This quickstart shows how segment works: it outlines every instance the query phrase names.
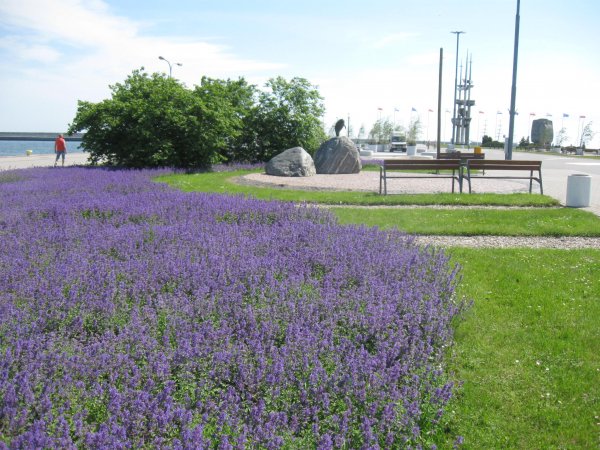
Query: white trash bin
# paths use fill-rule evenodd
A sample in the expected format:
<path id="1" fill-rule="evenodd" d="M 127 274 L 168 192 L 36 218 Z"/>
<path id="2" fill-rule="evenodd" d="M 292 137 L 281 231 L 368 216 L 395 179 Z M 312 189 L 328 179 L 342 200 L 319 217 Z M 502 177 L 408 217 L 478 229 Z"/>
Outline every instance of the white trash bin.
<path id="1" fill-rule="evenodd" d="M 573 174 L 568 176 L 566 199 L 566 206 L 571 207 L 586 207 L 590 206 L 591 196 L 591 177 L 586 174 Z"/>

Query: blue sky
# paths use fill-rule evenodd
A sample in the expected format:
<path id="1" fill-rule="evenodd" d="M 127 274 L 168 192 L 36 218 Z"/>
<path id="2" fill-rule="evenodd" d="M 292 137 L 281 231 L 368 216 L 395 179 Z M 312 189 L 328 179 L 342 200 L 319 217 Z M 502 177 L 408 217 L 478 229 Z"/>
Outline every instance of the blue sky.
<path id="1" fill-rule="evenodd" d="M 319 88 L 327 110 L 324 120 L 326 127 L 347 116 L 355 132 L 363 125 L 367 132 L 380 115 L 406 125 L 415 107 L 424 125 L 422 138 L 434 139 L 437 105 L 439 49 L 444 48 L 442 115 L 442 136 L 449 139 L 451 132 L 447 110 L 452 110 L 456 48 L 455 30 L 467 31 L 460 38 L 459 61 L 464 61 L 468 51 L 472 56 L 474 115 L 471 136 L 508 134 L 508 110 L 510 103 L 516 0 L 424 0 L 416 1 L 384 0 L 364 1 L 292 0 L 220 1 L 48 0 L 0 0 L 0 57 L 4 63 L 0 72 L 0 131 L 60 131 L 66 128 L 75 115 L 78 100 L 99 101 L 110 96 L 109 85 L 122 81 L 134 70 L 143 66 L 149 72 L 167 72 L 168 66 L 158 55 L 183 66 L 173 66 L 173 75 L 192 88 L 204 76 L 235 79 L 241 76 L 261 87 L 271 76 L 304 77 Z M 600 37 L 600 3 L 596 0 L 522 0 L 517 95 L 516 140 L 529 135 L 531 119 L 547 117 L 554 121 L 555 133 L 565 125 L 570 142 L 575 142 L 581 125 L 592 120 L 594 129 L 600 131 L 600 59 L 598 52 Z M 600 147 L 600 132 L 592 144 Z"/>

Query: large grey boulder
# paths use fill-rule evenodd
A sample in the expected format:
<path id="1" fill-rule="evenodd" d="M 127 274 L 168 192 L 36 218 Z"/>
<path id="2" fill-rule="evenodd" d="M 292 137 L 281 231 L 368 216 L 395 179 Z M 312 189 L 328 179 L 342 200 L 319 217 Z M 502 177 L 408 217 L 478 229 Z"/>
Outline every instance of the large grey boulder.
<path id="1" fill-rule="evenodd" d="M 536 144 L 541 145 L 546 145 L 550 144 L 553 140 L 553 123 L 551 120 L 543 118 L 544 119 L 539 119 L 533 120 L 532 124 L 531 135 L 531 141 Z"/>
<path id="2" fill-rule="evenodd" d="M 343 136 L 332 138 L 324 142 L 317 151 L 314 158 L 315 167 L 318 174 L 344 174 L 359 173 L 362 168 L 359 152 L 355 144 L 348 138 Z"/>
<path id="3" fill-rule="evenodd" d="M 315 164 L 310 154 L 301 147 L 295 147 L 286 150 L 272 158 L 266 165 L 265 169 L 267 174 L 270 175 L 290 177 L 301 177 L 312 176 L 316 174 Z"/>

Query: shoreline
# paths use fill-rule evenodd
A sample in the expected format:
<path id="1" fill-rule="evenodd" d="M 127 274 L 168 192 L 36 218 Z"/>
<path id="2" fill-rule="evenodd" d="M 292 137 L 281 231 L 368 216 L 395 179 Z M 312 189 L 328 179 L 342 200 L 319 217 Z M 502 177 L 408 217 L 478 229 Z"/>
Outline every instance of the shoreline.
<path id="1" fill-rule="evenodd" d="M 18 169 L 38 167 L 52 167 L 56 157 L 54 153 L 50 153 L 46 154 L 33 154 L 29 156 L 0 156 L 0 171 Z M 87 163 L 88 153 L 80 152 L 75 152 L 71 153 L 67 152 L 65 159 L 65 166 L 83 165 Z M 59 159 L 59 165 L 61 162 Z"/>

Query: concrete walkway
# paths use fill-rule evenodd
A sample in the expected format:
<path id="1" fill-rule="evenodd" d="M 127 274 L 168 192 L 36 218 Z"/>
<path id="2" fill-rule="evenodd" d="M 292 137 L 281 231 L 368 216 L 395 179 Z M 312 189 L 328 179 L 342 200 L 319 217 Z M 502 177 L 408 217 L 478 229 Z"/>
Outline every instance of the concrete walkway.
<path id="1" fill-rule="evenodd" d="M 4 156 L 0 157 L 0 170 L 7 170 L 28 168 L 37 167 L 53 167 L 55 159 L 55 154 L 33 154 L 29 156 Z M 87 153 L 78 152 L 76 153 L 67 153 L 65 159 L 65 166 L 81 165 L 86 164 L 88 155 Z M 61 164 L 61 160 L 59 160 L 59 165 Z"/>

